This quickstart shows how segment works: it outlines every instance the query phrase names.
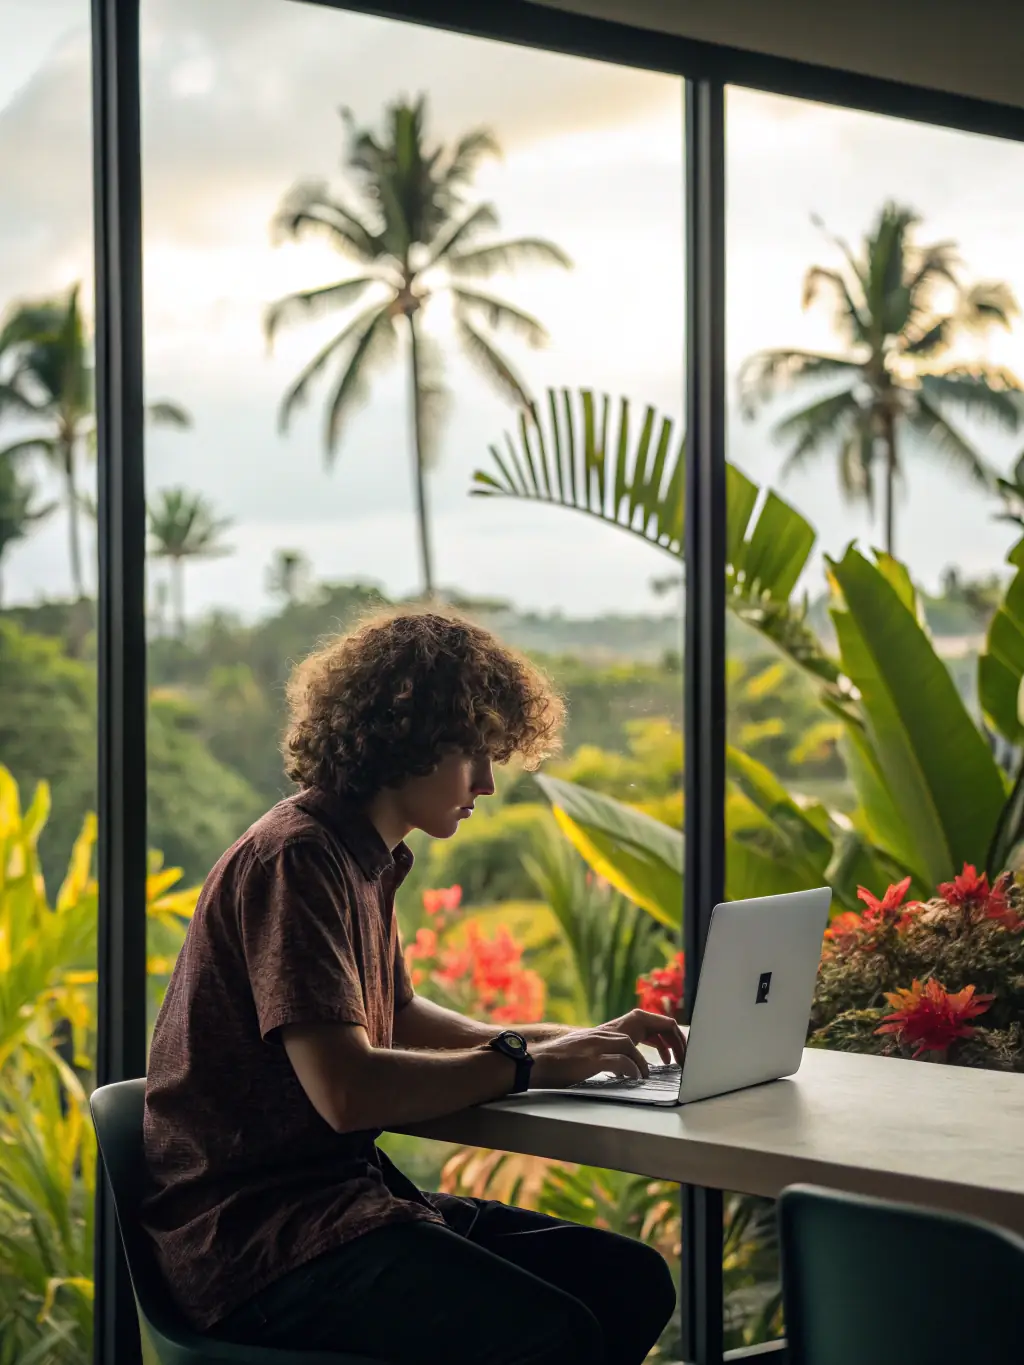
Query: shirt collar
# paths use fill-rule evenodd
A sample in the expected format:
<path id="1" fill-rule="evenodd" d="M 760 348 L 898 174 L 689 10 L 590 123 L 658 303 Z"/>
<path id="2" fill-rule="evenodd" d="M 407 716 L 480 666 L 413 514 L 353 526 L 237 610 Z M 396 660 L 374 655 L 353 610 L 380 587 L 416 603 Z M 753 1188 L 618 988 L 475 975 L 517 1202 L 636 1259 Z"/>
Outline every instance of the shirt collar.
<path id="1" fill-rule="evenodd" d="M 394 872 L 396 888 L 405 879 L 413 864 L 413 855 L 404 840 L 391 852 L 370 819 L 357 807 L 335 794 L 319 788 L 306 788 L 294 798 L 295 804 L 326 825 L 351 854 L 368 880 L 377 880 L 386 872 Z"/>

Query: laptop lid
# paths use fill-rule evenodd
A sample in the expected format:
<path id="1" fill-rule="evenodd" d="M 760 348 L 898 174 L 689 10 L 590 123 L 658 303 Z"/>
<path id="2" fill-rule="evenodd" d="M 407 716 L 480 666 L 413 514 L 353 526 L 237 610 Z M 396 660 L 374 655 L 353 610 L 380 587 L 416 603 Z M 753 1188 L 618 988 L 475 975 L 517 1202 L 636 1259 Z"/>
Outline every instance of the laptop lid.
<path id="1" fill-rule="evenodd" d="M 794 1074 L 801 1062 L 831 898 L 830 888 L 818 889 L 721 904 L 713 912 L 692 1016 L 679 1095 L 682 1104 Z"/>

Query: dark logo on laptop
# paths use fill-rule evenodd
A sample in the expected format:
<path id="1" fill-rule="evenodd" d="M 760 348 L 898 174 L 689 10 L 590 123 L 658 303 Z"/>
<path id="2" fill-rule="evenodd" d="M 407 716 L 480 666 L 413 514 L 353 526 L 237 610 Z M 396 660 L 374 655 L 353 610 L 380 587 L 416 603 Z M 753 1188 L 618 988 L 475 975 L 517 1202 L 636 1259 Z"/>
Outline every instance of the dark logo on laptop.
<path id="1" fill-rule="evenodd" d="M 767 1003 L 768 1001 L 772 977 L 772 972 L 766 972 L 761 974 L 758 984 L 755 1003 Z"/>

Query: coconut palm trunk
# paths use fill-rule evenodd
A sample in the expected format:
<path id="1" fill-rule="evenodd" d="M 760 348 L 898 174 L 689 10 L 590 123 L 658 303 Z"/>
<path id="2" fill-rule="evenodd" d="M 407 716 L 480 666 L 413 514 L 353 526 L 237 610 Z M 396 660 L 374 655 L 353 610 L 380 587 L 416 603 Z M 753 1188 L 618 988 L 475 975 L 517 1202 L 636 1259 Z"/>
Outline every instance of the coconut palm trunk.
<path id="1" fill-rule="evenodd" d="M 68 517 L 69 554 L 73 590 L 76 600 L 81 600 L 85 597 L 80 532 L 79 507 L 75 475 L 74 452 L 73 438 L 62 436 L 60 443 L 60 465 L 64 488 L 64 495 Z"/>
<path id="2" fill-rule="evenodd" d="M 884 512 L 884 543 L 886 551 L 891 556 L 895 554 L 895 489 L 898 459 L 895 417 L 891 411 L 887 411 L 884 420 L 885 475 L 884 480 L 885 497 Z"/>
<path id="3" fill-rule="evenodd" d="M 172 610 L 174 618 L 176 638 L 180 641 L 185 638 L 185 606 L 184 573 L 185 559 L 181 556 L 173 556 L 171 560 L 172 604 Z"/>
<path id="4" fill-rule="evenodd" d="M 419 546 L 424 597 L 429 601 L 435 598 L 433 570 L 433 561 L 427 500 L 421 380 L 419 345 L 415 313 L 407 312 L 410 337 L 410 366 L 413 437 L 414 482 Z"/>

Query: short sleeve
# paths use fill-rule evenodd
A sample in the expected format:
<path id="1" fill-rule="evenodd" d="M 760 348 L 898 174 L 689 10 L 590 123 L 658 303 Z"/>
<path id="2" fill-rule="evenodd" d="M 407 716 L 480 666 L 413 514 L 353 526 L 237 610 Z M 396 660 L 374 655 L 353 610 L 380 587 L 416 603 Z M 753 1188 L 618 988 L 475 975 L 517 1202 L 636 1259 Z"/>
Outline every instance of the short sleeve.
<path id="1" fill-rule="evenodd" d="M 367 1027 L 366 1001 L 353 946 L 352 908 L 340 866 L 322 845 L 312 840 L 289 843 L 262 864 L 261 885 L 242 897 L 241 922 L 243 949 L 261 1034 L 265 1040 L 285 1025 L 317 1023 L 344 1023 Z"/>
<path id="2" fill-rule="evenodd" d="M 415 993 L 411 978 L 406 963 L 400 934 L 396 925 L 393 967 L 394 995 L 394 1010 L 396 1014 L 403 1009 L 413 1000 Z"/>

